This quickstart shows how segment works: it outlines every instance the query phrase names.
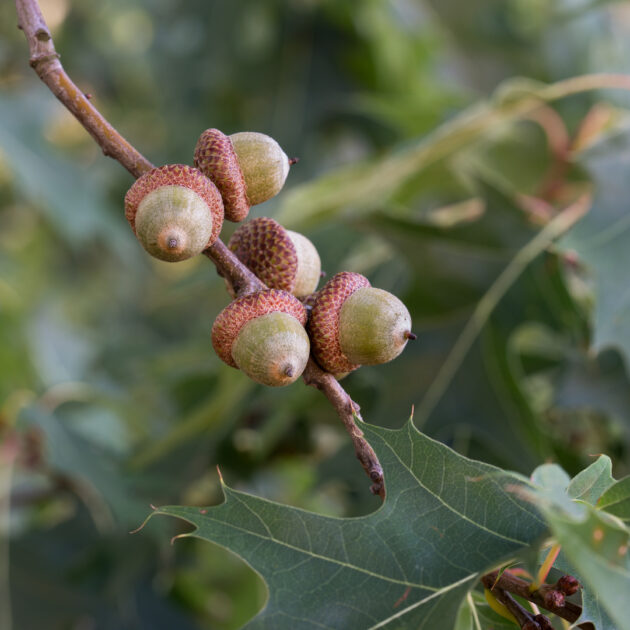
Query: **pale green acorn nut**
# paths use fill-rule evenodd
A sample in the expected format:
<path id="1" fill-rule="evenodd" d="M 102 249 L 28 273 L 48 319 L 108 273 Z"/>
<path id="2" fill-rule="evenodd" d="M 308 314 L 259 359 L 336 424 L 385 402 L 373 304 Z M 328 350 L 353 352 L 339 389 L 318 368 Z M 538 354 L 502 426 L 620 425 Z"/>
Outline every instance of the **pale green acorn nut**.
<path id="1" fill-rule="evenodd" d="M 212 222 L 206 203 L 192 190 L 179 186 L 163 186 L 146 195 L 139 204 L 135 219 L 136 231 L 138 238 L 147 252 L 160 259 L 171 262 L 183 260 L 198 254 L 205 248 L 212 233 Z"/>
<path id="2" fill-rule="evenodd" d="M 405 305 L 394 295 L 386 291 L 372 287 L 365 287 L 357 290 L 345 300 L 339 315 L 339 345 L 346 358 L 352 363 L 363 365 L 374 365 L 389 362 L 401 353 L 409 339 L 416 337 L 411 332 L 411 317 Z"/>
<path id="3" fill-rule="evenodd" d="M 292 290 L 293 295 L 302 298 L 314 292 L 319 282 L 321 275 L 321 261 L 318 253 L 312 242 L 307 238 L 301 234 L 287 229 L 287 233 L 296 251 L 298 263 L 294 287 Z"/>
<path id="4" fill-rule="evenodd" d="M 254 381 L 269 386 L 286 386 L 296 381 L 304 371 L 310 352 L 310 344 L 308 336 L 303 326 L 295 317 L 283 312 L 272 312 L 251 320 L 243 326 L 232 345 L 232 357 L 237 366 Z"/>
<path id="5" fill-rule="evenodd" d="M 257 205 L 275 196 L 283 187 L 290 168 L 290 162 L 288 157 L 277 142 L 268 135 L 256 132 L 239 132 L 229 136 L 238 160 L 246 185 L 247 197 L 251 205 Z"/>

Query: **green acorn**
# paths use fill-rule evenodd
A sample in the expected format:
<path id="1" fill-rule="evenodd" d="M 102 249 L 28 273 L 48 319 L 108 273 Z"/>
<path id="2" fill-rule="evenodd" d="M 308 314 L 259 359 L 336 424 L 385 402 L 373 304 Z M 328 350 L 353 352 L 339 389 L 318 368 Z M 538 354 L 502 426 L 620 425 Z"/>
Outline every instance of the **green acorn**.
<path id="1" fill-rule="evenodd" d="M 163 166 L 151 170 L 136 180 L 125 196 L 125 215 L 138 239 L 147 252 L 159 259 L 171 262 L 184 260 L 200 253 L 217 239 L 223 223 L 223 203 L 217 187 L 198 170 L 185 165 L 176 164 Z"/>
<path id="2" fill-rule="evenodd" d="M 400 354 L 408 340 L 417 338 L 411 331 L 411 320 L 408 310 L 398 298 L 389 292 L 371 287 L 368 279 L 358 273 L 342 272 L 332 277 L 320 291 L 311 300 L 313 305 L 308 327 L 314 357 L 323 369 L 340 376 L 356 369 L 361 365 L 373 365 L 389 362 Z"/>
<path id="3" fill-rule="evenodd" d="M 315 291 L 321 275 L 321 262 L 317 251 L 311 241 L 301 234 L 285 229 L 276 221 L 267 217 L 260 217 L 245 223 L 236 230 L 227 245 L 245 265 L 262 281 L 269 287 L 287 291 L 301 299 Z"/>
<path id="4" fill-rule="evenodd" d="M 194 157 L 194 165 L 214 182 L 220 191 L 224 201 L 226 219 L 235 222 L 239 222 L 245 219 L 251 206 L 261 203 L 275 196 L 283 187 L 291 164 L 295 161 L 289 159 L 277 142 L 265 134 L 254 132 L 240 132 L 228 136 L 216 129 L 208 129 L 201 134 L 195 148 Z"/>
<path id="5" fill-rule="evenodd" d="M 217 316 L 212 329 L 212 343 L 217 354 L 226 364 L 239 368 L 255 381 L 262 384 L 275 387 L 288 385 L 298 379 L 305 369 L 310 353 L 309 339 L 304 327 L 306 320 L 306 309 L 295 297 L 284 291 L 272 289 L 247 295 L 236 299 Z"/>

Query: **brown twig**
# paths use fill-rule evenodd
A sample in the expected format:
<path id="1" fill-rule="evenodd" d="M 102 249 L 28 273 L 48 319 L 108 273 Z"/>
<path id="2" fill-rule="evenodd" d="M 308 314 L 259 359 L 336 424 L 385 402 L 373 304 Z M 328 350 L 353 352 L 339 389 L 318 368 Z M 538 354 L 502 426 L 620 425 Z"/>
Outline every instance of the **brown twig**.
<path id="1" fill-rule="evenodd" d="M 354 444 L 356 455 L 365 471 L 372 481 L 371 491 L 384 498 L 385 494 L 384 481 L 382 468 L 376 455 L 368 442 L 364 439 L 363 434 L 355 422 L 355 416 L 360 419 L 360 407 L 351 398 L 332 374 L 321 369 L 311 357 L 303 374 L 303 379 L 307 385 L 311 385 L 321 390 L 335 408 Z"/>
<path id="2" fill-rule="evenodd" d="M 110 125 L 86 96 L 72 81 L 65 72 L 55 49 L 51 34 L 41 12 L 37 0 L 16 0 L 18 26 L 24 31 L 30 50 L 30 64 L 40 78 L 60 101 L 77 119 L 102 149 L 104 154 L 116 160 L 136 178 L 153 168 L 152 164 Z M 365 439 L 354 421 L 353 411 L 358 414 L 359 408 L 332 375 L 320 369 L 311 357 L 303 377 L 305 382 L 321 390 L 335 408 L 353 442 L 357 456 L 373 483 L 371 490 L 384 498 L 383 472 L 375 453 Z M 236 296 L 267 288 L 253 273 L 249 271 L 221 241 L 217 241 L 203 253 L 214 263 L 219 274 L 228 280 Z"/>
<path id="3" fill-rule="evenodd" d="M 234 295 L 239 297 L 246 294 L 266 289 L 266 285 L 254 274 L 238 260 L 238 258 L 226 246 L 219 238 L 213 245 L 208 248 L 203 252 L 215 265 L 219 274 L 227 279 L 231 286 Z"/>
<path id="4" fill-rule="evenodd" d="M 522 630 L 540 630 L 540 627 L 534 619 L 534 615 L 530 613 L 517 602 L 508 592 L 496 586 L 492 590 L 492 592 L 498 601 L 504 605 L 514 617 Z"/>
<path id="5" fill-rule="evenodd" d="M 581 614 L 581 607 L 571 602 L 565 602 L 562 607 L 551 606 L 549 601 L 545 601 L 543 594 L 539 591 L 530 592 L 530 583 L 513 575 L 508 571 L 504 571 L 499 576 L 499 571 L 494 571 L 482 576 L 482 582 L 485 587 L 491 590 L 498 588 L 526 599 L 543 608 L 572 623 L 578 620 Z"/>

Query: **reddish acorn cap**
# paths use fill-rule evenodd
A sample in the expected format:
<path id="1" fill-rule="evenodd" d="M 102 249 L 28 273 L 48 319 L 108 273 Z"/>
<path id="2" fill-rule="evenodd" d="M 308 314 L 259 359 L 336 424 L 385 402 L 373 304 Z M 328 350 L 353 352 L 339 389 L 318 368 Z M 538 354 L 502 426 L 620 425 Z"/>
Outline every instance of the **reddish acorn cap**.
<path id="1" fill-rule="evenodd" d="M 212 215 L 212 232 L 208 243 L 209 247 L 218 237 L 222 227 L 224 213 L 223 208 L 223 201 L 217 187 L 200 171 L 187 165 L 173 164 L 155 168 L 146 173 L 136 180 L 125 196 L 125 215 L 132 229 L 136 234 L 135 220 L 138 207 L 145 196 L 151 192 L 163 186 L 182 186 L 196 193 L 207 205 Z"/>
<path id="2" fill-rule="evenodd" d="M 215 183 L 223 198 L 226 219 L 233 222 L 239 222 L 246 218 L 249 212 L 250 205 L 246 192 L 246 184 L 237 156 L 230 138 L 217 129 L 207 129 L 201 135 L 196 145 L 194 155 L 194 165 Z"/>
<path id="3" fill-rule="evenodd" d="M 252 220 L 240 226 L 231 237 L 228 244 L 229 249 L 234 252 L 238 259 L 246 266 L 263 282 L 269 287 L 289 292 L 293 291 L 298 268 L 298 258 L 296 249 L 285 228 L 276 221 L 267 217 L 260 217 Z"/>
<path id="4" fill-rule="evenodd" d="M 306 324 L 307 316 L 305 307 L 299 300 L 289 293 L 281 290 L 272 289 L 246 295 L 235 300 L 219 313 L 213 325 L 212 332 L 212 343 L 215 351 L 221 360 L 233 367 L 237 366 L 232 357 L 232 346 L 242 327 L 251 320 L 264 315 L 275 312 L 287 313 L 297 319 L 303 326 Z"/>
<path id="5" fill-rule="evenodd" d="M 370 286 L 369 280 L 360 274 L 352 272 L 342 272 L 333 276 L 316 295 L 308 325 L 308 329 L 311 342 L 311 350 L 316 360 L 323 369 L 334 374 L 346 373 L 357 369 L 359 365 L 350 362 L 342 352 L 339 342 L 339 316 L 342 307 L 347 298 L 359 289 Z"/>

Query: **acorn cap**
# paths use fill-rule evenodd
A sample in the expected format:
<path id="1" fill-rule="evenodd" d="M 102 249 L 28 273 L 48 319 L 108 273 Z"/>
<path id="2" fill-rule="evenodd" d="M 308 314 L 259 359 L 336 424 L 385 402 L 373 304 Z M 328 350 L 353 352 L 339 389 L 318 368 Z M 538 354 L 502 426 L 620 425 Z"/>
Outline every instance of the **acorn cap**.
<path id="1" fill-rule="evenodd" d="M 212 344 L 219 358 L 232 367 L 238 367 L 232 356 L 232 347 L 239 333 L 245 324 L 254 319 L 273 312 L 281 312 L 293 316 L 303 327 L 306 323 L 306 310 L 302 303 L 289 293 L 281 290 L 272 289 L 246 295 L 236 299 L 220 312 L 215 321 L 212 328 Z"/>
<path id="2" fill-rule="evenodd" d="M 269 287 L 288 291 L 300 298 L 314 291 L 319 280 L 321 270 L 319 256 L 313 244 L 305 237 L 300 234 L 285 229 L 276 221 L 267 217 L 260 217 L 252 220 L 238 228 L 231 237 L 228 246 L 242 262 L 261 280 Z"/>
<path id="3" fill-rule="evenodd" d="M 249 214 L 250 203 L 247 197 L 245 179 L 236 153 L 230 138 L 217 129 L 207 129 L 201 134 L 196 145 L 194 155 L 194 165 L 214 182 L 221 194 L 225 208 L 225 219 L 234 222 L 240 222 Z"/>
<path id="4" fill-rule="evenodd" d="M 372 287 L 364 287 L 359 289 L 346 299 L 339 313 L 339 345 L 348 360 L 359 365 L 375 365 L 389 362 L 398 356 L 406 345 L 408 340 L 416 337 L 411 332 L 411 319 L 408 309 L 395 295 L 384 290 Z"/>
<path id="5" fill-rule="evenodd" d="M 125 196 L 125 215 L 132 229 L 144 247 L 153 255 L 164 260 L 173 261 L 182 260 L 199 253 L 209 246 L 218 238 L 223 222 L 223 203 L 219 192 L 214 184 L 198 170 L 185 165 L 176 164 L 163 166 L 151 170 L 136 180 Z"/>
<path id="6" fill-rule="evenodd" d="M 364 287 L 370 287 L 370 282 L 361 274 L 350 272 L 342 272 L 333 276 L 316 295 L 308 325 L 312 353 L 319 364 L 323 369 L 334 374 L 343 374 L 357 369 L 360 365 L 352 362 L 344 355 L 339 343 L 339 315 L 345 301 L 356 291 Z"/>

